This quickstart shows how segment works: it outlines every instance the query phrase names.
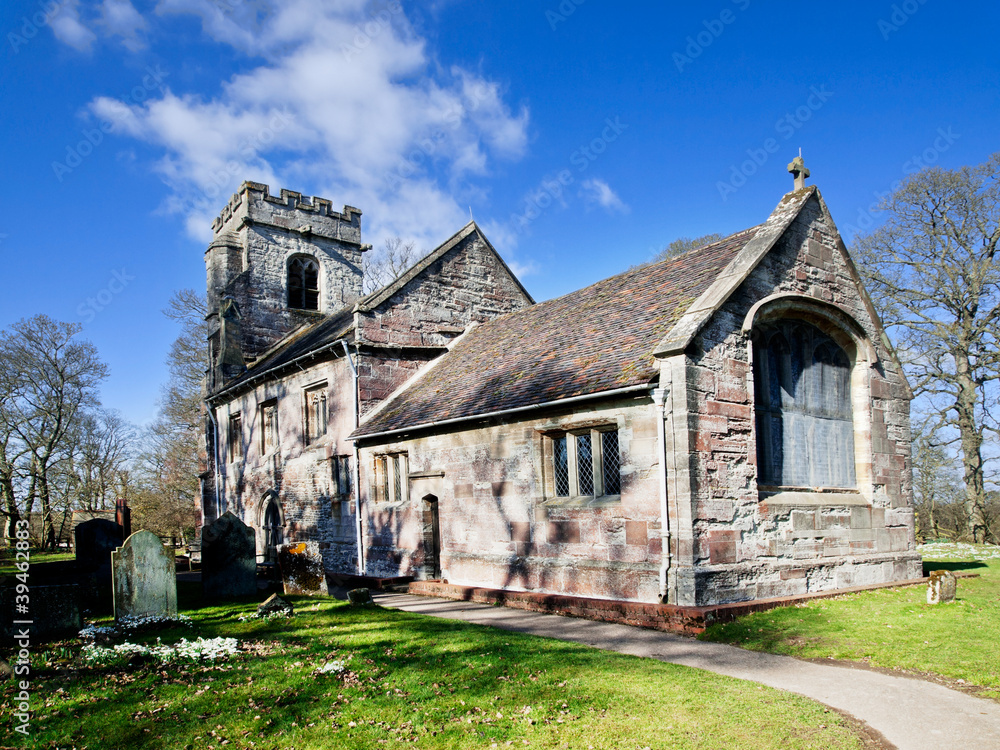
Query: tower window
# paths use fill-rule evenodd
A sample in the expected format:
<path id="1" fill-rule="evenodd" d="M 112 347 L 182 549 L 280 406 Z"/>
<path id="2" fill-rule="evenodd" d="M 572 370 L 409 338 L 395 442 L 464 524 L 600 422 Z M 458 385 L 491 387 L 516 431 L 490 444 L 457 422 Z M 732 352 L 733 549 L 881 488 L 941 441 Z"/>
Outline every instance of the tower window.
<path id="1" fill-rule="evenodd" d="M 288 266 L 288 303 L 290 308 L 308 310 L 319 310 L 319 265 L 313 258 L 298 256 L 291 259 Z"/>

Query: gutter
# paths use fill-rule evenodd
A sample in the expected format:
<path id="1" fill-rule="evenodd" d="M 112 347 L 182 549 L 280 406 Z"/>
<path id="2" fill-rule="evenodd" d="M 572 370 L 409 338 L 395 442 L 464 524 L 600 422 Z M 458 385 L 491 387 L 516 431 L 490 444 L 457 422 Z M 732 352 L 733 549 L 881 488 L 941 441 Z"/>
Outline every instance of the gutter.
<path id="1" fill-rule="evenodd" d="M 360 478 L 360 451 L 357 443 L 353 441 L 353 451 L 354 457 L 352 471 L 352 483 L 354 488 L 355 500 L 357 559 L 357 572 L 358 576 L 364 576 L 365 565 L 364 560 L 363 533 L 363 525 L 361 509 Z M 341 344 L 352 373 L 353 389 L 354 429 L 358 429 L 360 421 L 358 371 L 350 354 L 347 341 L 343 338 L 336 342 Z"/>
<path id="2" fill-rule="evenodd" d="M 435 421 L 369 434 L 349 437 L 348 440 L 357 441 L 384 437 L 442 426 L 451 425 L 463 422 L 479 420 L 555 407 L 577 402 L 638 392 L 649 392 L 650 384 L 644 384 L 624 388 L 599 392 L 525 406 Z"/>
<path id="3" fill-rule="evenodd" d="M 669 389 L 661 387 L 653 390 L 652 396 L 656 411 L 658 445 L 657 454 L 659 469 L 659 483 L 661 530 L 661 562 L 659 576 L 659 591 L 661 603 L 670 603 L 668 582 L 671 565 L 670 528 L 667 489 L 665 422 Z"/>

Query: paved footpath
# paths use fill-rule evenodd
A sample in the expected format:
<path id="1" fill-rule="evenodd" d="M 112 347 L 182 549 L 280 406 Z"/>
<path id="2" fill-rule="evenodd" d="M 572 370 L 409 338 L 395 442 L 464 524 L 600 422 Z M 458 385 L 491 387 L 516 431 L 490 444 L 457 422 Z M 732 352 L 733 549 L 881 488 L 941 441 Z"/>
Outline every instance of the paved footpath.
<path id="1" fill-rule="evenodd" d="M 698 641 L 693 638 L 635 627 L 466 602 L 398 594 L 374 594 L 379 605 L 432 616 L 458 620 L 589 645 L 598 648 L 698 668 L 797 693 L 846 712 L 870 725 L 901 750 L 1000 750 L 1000 704 L 975 697 L 929 682 L 865 670 L 807 662 L 788 657 L 754 652 L 727 645 Z"/>

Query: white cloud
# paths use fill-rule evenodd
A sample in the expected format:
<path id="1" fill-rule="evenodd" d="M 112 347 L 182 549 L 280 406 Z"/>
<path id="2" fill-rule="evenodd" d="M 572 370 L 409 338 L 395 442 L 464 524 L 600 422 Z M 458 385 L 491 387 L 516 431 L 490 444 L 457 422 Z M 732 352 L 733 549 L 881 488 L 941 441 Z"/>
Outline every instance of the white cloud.
<path id="1" fill-rule="evenodd" d="M 61 4 L 53 15 L 49 18 L 48 23 L 56 38 L 60 41 L 82 52 L 89 51 L 93 43 L 97 38 L 93 31 L 86 27 L 80 19 L 79 6 L 79 0 L 62 0 Z"/>
<path id="2" fill-rule="evenodd" d="M 174 193 L 165 210 L 183 212 L 189 231 L 203 241 L 209 235 L 211 218 L 244 178 L 316 194 L 360 207 L 365 212 L 366 240 L 378 245 L 385 236 L 401 235 L 427 250 L 467 222 L 466 198 L 482 190 L 473 180 L 488 173 L 492 159 L 517 159 L 526 151 L 529 114 L 523 107 L 514 112 L 504 100 L 502 85 L 457 66 L 445 71 L 433 66 L 424 40 L 415 34 L 396 0 L 375 8 L 362 1 L 283 0 L 270 6 L 254 0 L 160 0 L 156 12 L 198 14 L 206 34 L 216 41 L 261 58 L 260 64 L 225 82 L 219 95 L 211 98 L 169 90 L 161 97 L 138 104 L 97 97 L 89 107 L 95 116 L 114 119 L 119 132 L 163 149 L 155 168 Z"/>
<path id="3" fill-rule="evenodd" d="M 121 37 L 123 46 L 134 52 L 144 48 L 146 44 L 142 33 L 148 26 L 146 21 L 129 0 L 104 0 L 101 10 L 102 15 L 99 23 L 108 35 Z"/>
<path id="4" fill-rule="evenodd" d="M 581 185 L 581 193 L 588 206 L 597 205 L 613 213 L 627 213 L 630 209 L 606 182 L 597 178 L 591 178 L 584 181 Z"/>

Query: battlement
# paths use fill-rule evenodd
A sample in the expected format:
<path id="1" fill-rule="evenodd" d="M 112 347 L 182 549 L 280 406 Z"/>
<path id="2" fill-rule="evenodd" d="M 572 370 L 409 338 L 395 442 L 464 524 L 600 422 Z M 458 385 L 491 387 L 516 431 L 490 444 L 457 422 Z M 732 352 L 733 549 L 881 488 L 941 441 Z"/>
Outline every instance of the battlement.
<path id="1" fill-rule="evenodd" d="M 216 238 L 224 232 L 237 232 L 246 225 L 262 224 L 306 235 L 310 234 L 334 240 L 360 245 L 360 218 L 362 213 L 359 209 L 345 205 L 341 212 L 334 211 L 330 200 L 318 197 L 309 198 L 296 191 L 281 189 L 279 197 L 271 195 L 267 185 L 245 180 L 211 225 Z"/>

